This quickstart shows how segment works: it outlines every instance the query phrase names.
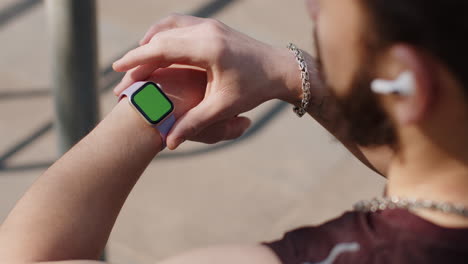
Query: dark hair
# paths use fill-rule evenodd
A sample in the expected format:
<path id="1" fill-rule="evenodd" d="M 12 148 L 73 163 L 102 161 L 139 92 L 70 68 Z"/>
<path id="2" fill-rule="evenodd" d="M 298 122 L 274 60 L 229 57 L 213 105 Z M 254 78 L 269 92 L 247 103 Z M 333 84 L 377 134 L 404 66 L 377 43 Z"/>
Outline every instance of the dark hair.
<path id="1" fill-rule="evenodd" d="M 468 1 L 464 0 L 362 0 L 364 4 L 364 8 L 368 9 L 371 21 L 374 22 L 371 26 L 376 32 L 378 41 L 378 45 L 386 45 L 398 42 L 406 43 L 422 49 L 433 56 L 445 65 L 464 87 L 464 92 L 468 97 Z"/>

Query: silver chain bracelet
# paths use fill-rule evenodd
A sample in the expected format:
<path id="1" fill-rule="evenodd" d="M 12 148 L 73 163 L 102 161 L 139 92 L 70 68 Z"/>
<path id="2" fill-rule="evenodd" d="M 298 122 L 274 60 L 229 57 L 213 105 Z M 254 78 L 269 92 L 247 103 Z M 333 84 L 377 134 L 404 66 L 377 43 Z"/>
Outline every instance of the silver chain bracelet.
<path id="1" fill-rule="evenodd" d="M 303 117 L 307 112 L 310 103 L 311 97 L 311 84 L 309 70 L 307 63 L 305 60 L 303 53 L 297 46 L 290 42 L 287 47 L 295 56 L 300 68 L 301 73 L 302 85 L 303 97 L 300 106 L 295 106 L 293 110 L 299 117 Z"/>

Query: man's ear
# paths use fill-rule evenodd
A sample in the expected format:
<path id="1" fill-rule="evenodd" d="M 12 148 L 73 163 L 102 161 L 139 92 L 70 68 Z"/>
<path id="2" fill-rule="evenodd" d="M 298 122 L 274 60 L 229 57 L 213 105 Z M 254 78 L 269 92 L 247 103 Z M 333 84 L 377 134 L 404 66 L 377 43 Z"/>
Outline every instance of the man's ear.
<path id="1" fill-rule="evenodd" d="M 428 115 L 432 105 L 437 97 L 437 77 L 433 70 L 434 68 L 433 61 L 427 55 L 408 45 L 396 45 L 390 48 L 386 57 L 385 63 L 391 66 L 383 67 L 386 71 L 385 76 L 391 76 L 394 85 L 396 85 L 396 92 L 384 99 L 387 110 L 392 117 L 394 121 L 403 126 L 418 123 L 424 120 Z M 402 85 L 406 87 L 397 87 Z"/>

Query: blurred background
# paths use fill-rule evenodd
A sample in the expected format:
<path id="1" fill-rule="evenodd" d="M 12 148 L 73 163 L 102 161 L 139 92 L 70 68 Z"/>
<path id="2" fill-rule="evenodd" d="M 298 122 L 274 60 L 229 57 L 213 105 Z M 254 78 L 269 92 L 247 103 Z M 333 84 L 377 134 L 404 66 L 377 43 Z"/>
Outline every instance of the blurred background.
<path id="1" fill-rule="evenodd" d="M 108 244 L 107 257 L 112 263 L 150 263 L 188 249 L 226 243 L 253 243 L 279 239 L 285 231 L 301 226 L 316 224 L 340 215 L 351 208 L 354 202 L 382 194 L 384 180 L 363 166 L 324 130 L 309 117 L 298 119 L 288 106 L 279 102 L 269 102 L 248 114 L 254 121 L 254 126 L 245 138 L 232 143 L 213 146 L 188 143 L 174 153 L 166 152 L 151 164 L 130 196 L 117 222 Z M 15 203 L 32 183 L 59 155 L 61 147 L 54 108 L 54 99 L 60 88 L 52 89 L 62 66 L 61 57 L 57 59 L 50 28 L 56 20 L 50 19 L 51 12 L 41 0 L 0 0 L 0 222 L 4 219 Z M 135 46 L 151 24 L 173 12 L 216 18 L 236 29 L 275 46 L 284 46 L 291 41 L 308 51 L 312 45 L 311 24 L 302 1 L 270 0 L 134 0 L 96 0 L 97 43 L 96 68 L 97 104 L 91 100 L 72 111 L 84 111 L 96 104 L 100 119 L 111 110 L 116 101 L 111 91 L 122 75 L 112 72 L 110 67 L 113 61 Z M 78 19 L 93 21 L 93 12 L 83 12 Z M 80 38 L 76 43 L 86 43 L 92 39 Z"/>

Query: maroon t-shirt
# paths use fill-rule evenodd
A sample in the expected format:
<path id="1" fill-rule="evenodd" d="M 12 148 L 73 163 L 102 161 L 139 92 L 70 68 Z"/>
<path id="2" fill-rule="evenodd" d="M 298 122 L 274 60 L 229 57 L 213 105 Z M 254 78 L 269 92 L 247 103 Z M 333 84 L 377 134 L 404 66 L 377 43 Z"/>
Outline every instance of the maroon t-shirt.
<path id="1" fill-rule="evenodd" d="M 319 226 L 302 228 L 286 233 L 283 239 L 275 242 L 265 244 L 275 252 L 283 264 L 342 264 L 346 263 L 359 264 L 384 264 L 391 263 L 406 264 L 431 263 L 446 264 L 468 264 L 468 229 L 458 229 L 444 228 L 431 223 L 405 210 L 395 209 L 374 213 L 349 212 L 336 219 Z"/>

